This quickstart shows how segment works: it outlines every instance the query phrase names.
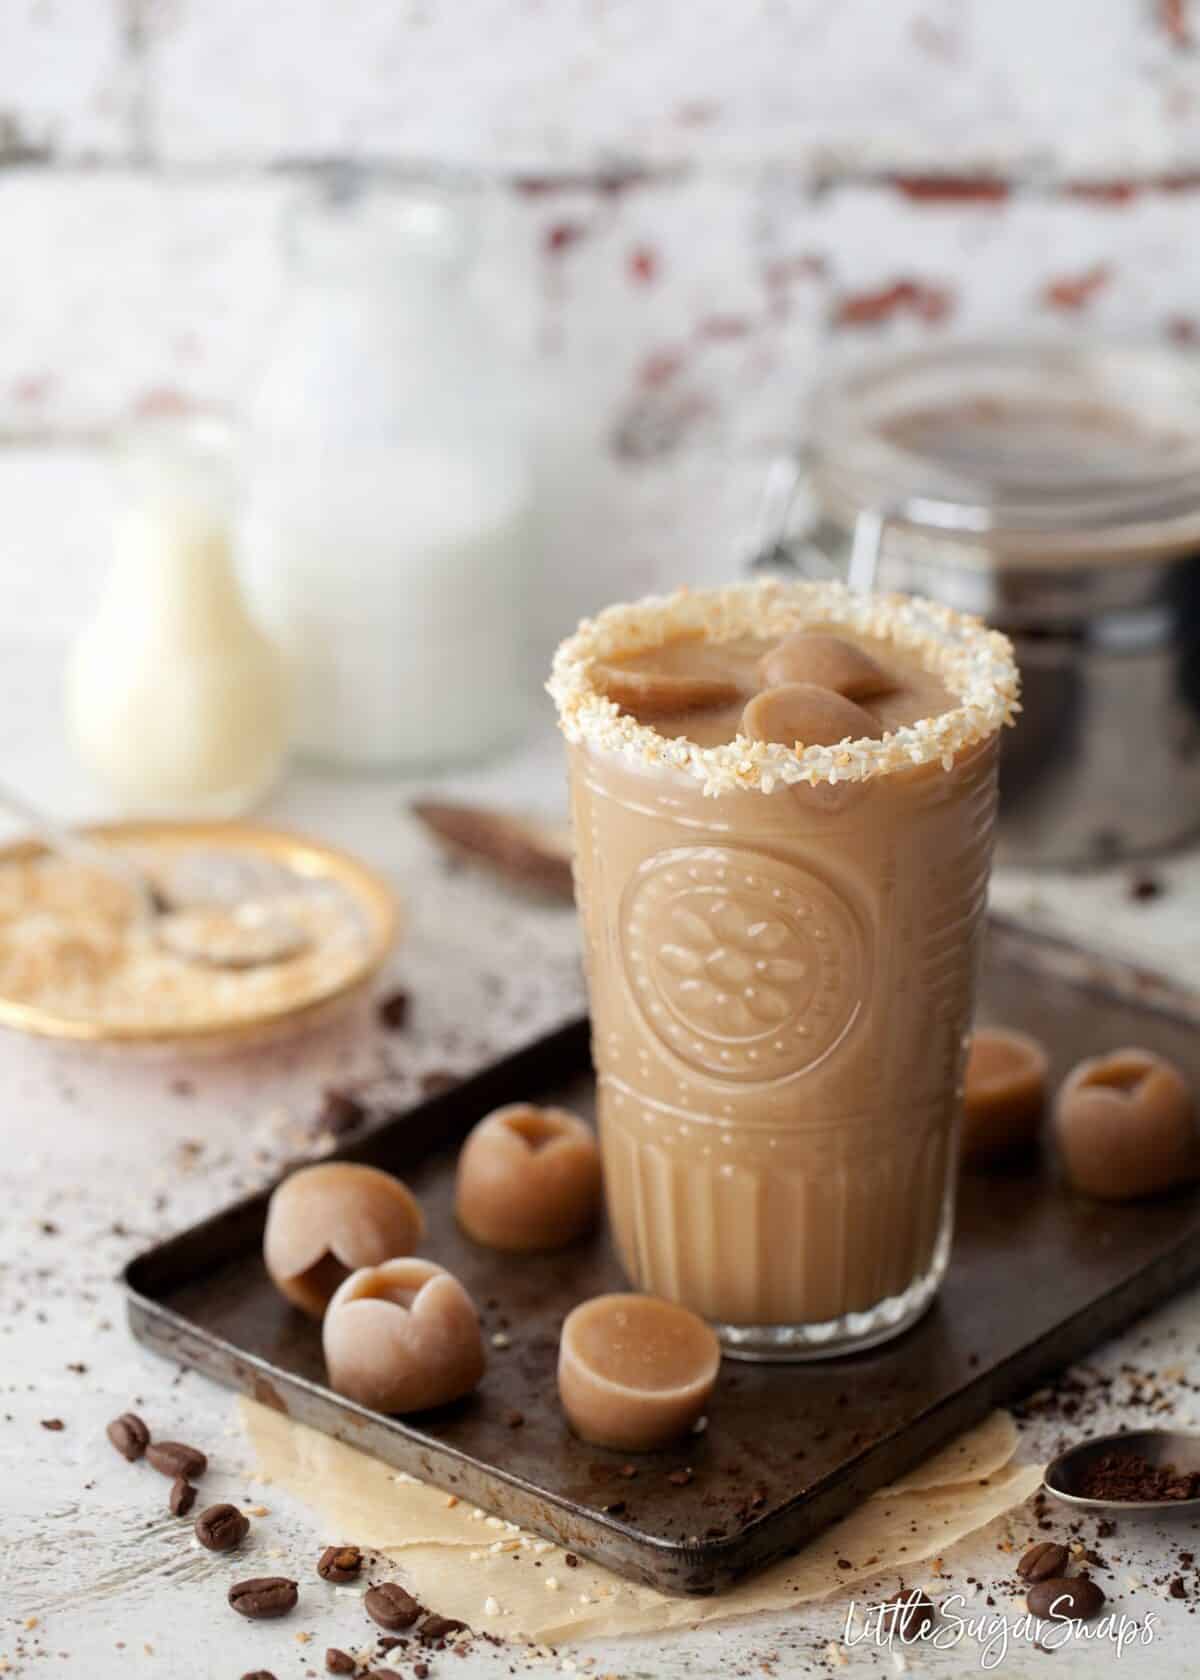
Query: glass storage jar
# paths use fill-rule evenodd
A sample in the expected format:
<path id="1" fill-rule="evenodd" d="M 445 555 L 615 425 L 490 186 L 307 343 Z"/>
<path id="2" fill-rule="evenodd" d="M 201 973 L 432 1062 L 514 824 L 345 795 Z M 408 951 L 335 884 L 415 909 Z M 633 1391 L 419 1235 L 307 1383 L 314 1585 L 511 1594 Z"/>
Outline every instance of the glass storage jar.
<path id="1" fill-rule="evenodd" d="M 471 208 L 464 195 L 413 193 L 351 177 L 310 192 L 295 209 L 289 231 L 291 278 L 274 345 L 249 413 L 250 495 L 244 542 L 247 577 L 260 611 L 290 657 L 296 708 L 295 744 L 319 761 L 357 768 L 424 767 L 480 757 L 517 737 L 530 714 L 539 679 L 527 632 L 535 553 L 532 471 L 520 377 L 471 291 Z"/>
<path id="2" fill-rule="evenodd" d="M 1005 863 L 1096 863 L 1169 847 L 1200 830 L 1200 360 L 1175 348 L 1130 345 L 1056 346 L 1000 343 L 967 345 L 873 362 L 827 383 L 812 407 L 818 421 L 805 455 L 805 510 L 773 535 L 761 560 L 814 572 L 847 568 L 859 582 L 924 594 L 982 616 L 1013 638 L 1023 679 L 1023 714 L 1002 755 L 999 857 Z"/>

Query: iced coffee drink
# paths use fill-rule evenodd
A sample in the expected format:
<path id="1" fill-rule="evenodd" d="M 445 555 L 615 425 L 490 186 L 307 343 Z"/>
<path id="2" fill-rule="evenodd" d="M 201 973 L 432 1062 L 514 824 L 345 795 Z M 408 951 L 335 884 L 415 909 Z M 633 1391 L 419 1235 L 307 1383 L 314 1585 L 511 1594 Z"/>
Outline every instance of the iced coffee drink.
<path id="1" fill-rule="evenodd" d="M 998 732 L 1015 710 L 1018 680 L 1008 641 L 973 620 L 917 599 L 855 595 L 838 584 L 743 585 L 610 608 L 559 648 L 550 686 L 569 745 L 578 901 L 584 925 L 608 1210 L 619 1255 L 635 1286 L 682 1303 L 712 1321 L 729 1352 L 765 1359 L 816 1356 L 868 1346 L 907 1326 L 932 1299 L 948 1260 L 965 1045 L 992 841 Z"/>

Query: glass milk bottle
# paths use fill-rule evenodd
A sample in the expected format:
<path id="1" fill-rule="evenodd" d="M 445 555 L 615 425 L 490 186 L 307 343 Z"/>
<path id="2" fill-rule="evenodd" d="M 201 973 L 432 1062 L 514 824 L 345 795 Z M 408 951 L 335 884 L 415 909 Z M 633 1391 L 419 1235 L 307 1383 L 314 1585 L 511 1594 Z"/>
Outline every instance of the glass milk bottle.
<path id="1" fill-rule="evenodd" d="M 78 639 L 67 663 L 65 690 L 67 729 L 81 758 L 128 814 L 208 819 L 239 815 L 265 794 L 280 770 L 286 745 L 288 711 L 284 662 L 248 611 L 233 566 L 234 497 L 228 434 L 217 420 L 177 418 L 141 422 L 125 434 L 118 449 L 119 501 L 113 532 L 114 557 L 97 613 Z"/>
<path id="2" fill-rule="evenodd" d="M 296 701 L 296 744 L 312 758 L 354 768 L 416 767 L 478 757 L 519 735 L 536 685 L 526 649 L 533 547 L 531 479 L 515 379 L 470 293 L 464 215 L 445 201 L 378 189 L 326 192 L 301 206 L 291 222 L 293 283 L 274 352 L 251 410 L 252 491 L 246 533 L 247 575 L 260 608 L 290 655 Z"/>

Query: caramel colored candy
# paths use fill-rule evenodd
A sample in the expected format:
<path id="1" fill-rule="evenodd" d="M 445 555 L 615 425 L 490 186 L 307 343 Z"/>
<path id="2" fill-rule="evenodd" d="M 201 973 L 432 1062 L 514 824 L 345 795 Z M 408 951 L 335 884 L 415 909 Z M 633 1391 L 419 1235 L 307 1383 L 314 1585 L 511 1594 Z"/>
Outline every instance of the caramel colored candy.
<path id="1" fill-rule="evenodd" d="M 622 709 L 642 718 L 732 703 L 738 699 L 739 691 L 736 682 L 711 675 L 624 668 L 618 665 L 596 667 L 595 676 L 597 686 Z"/>
<path id="2" fill-rule="evenodd" d="M 1078 1063 L 1063 1083 L 1057 1097 L 1054 1120 L 1057 1145 L 1065 1173 L 1075 1188 L 1102 1200 L 1130 1200 L 1164 1191 L 1195 1178 L 1200 1164 L 1193 1097 L 1187 1082 L 1173 1064 L 1150 1052 L 1134 1047 Z"/>
<path id="3" fill-rule="evenodd" d="M 1036 1144 L 1045 1104 L 1048 1061 L 1043 1048 L 1030 1036 L 1009 1029 L 978 1028 L 972 1036 L 965 1071 L 961 1160 L 969 1166 L 1018 1154 Z"/>
<path id="4" fill-rule="evenodd" d="M 600 1154 L 592 1130 L 567 1110 L 518 1104 L 498 1109 L 477 1124 L 466 1141 L 458 1162 L 456 1204 L 459 1223 L 476 1241 L 499 1250 L 522 1252 L 555 1249 L 571 1242 L 590 1226 L 597 1212 L 601 1190 Z"/>
<path id="5" fill-rule="evenodd" d="M 412 1252 L 424 1233 L 424 1220 L 418 1203 L 403 1182 L 371 1166 L 329 1162 L 301 1169 L 282 1182 L 271 1196 L 264 1235 L 264 1261 L 274 1284 L 289 1301 L 314 1318 L 321 1318 L 335 1291 L 352 1271 Z"/>
<path id="6" fill-rule="evenodd" d="M 764 690 L 748 703 L 742 715 L 741 732 L 752 739 L 791 746 L 834 745 L 848 739 L 878 738 L 882 732 L 879 723 L 870 713 L 831 689 L 803 681 Z"/>
<path id="7" fill-rule="evenodd" d="M 365 1406 L 386 1413 L 418 1412 L 456 1400 L 477 1386 L 485 1365 L 478 1315 L 471 1298 L 458 1280 L 434 1263 L 409 1256 L 360 1269 L 346 1278 L 329 1304 L 323 1324 L 323 1346 L 330 1380 L 336 1391 Z"/>
<path id="8" fill-rule="evenodd" d="M 588 1300 L 569 1313 L 561 1333 L 558 1372 L 559 1396 L 573 1431 L 586 1442 L 627 1452 L 651 1451 L 686 1436 L 704 1413 L 714 1387 L 721 1360 L 717 1336 L 701 1318 L 675 1303 L 642 1294 L 612 1294 Z"/>
<path id="9" fill-rule="evenodd" d="M 889 692 L 898 686 L 895 678 L 866 651 L 832 634 L 797 631 L 785 637 L 763 657 L 757 670 L 764 688 L 803 683 L 831 690 L 853 701 Z"/>

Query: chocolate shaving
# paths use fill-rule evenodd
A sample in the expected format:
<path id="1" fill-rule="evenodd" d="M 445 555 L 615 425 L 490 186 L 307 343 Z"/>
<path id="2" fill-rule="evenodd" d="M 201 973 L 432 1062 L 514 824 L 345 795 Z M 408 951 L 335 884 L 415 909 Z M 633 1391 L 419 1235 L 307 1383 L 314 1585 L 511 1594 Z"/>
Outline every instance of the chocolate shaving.
<path id="1" fill-rule="evenodd" d="M 411 806 L 413 813 L 451 854 L 483 866 L 501 877 L 568 903 L 573 899 L 570 838 L 567 831 L 537 819 L 486 807 L 423 801 Z"/>

